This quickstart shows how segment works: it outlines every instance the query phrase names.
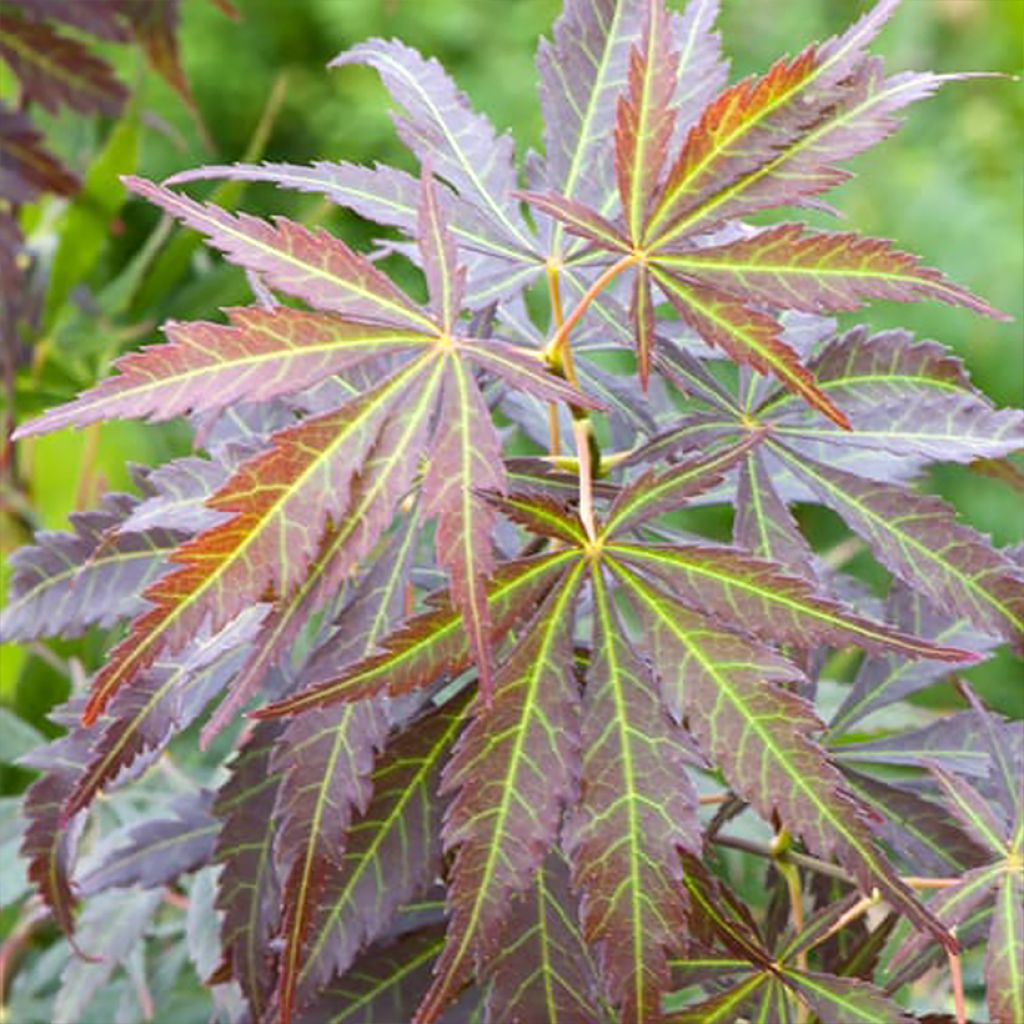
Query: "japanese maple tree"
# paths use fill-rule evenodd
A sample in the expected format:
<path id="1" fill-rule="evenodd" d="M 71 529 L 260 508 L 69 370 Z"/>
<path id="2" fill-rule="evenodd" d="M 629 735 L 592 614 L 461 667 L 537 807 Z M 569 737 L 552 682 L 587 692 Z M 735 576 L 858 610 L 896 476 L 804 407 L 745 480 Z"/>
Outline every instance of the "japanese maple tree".
<path id="1" fill-rule="evenodd" d="M 968 709 L 904 730 L 858 723 L 1024 637 L 1023 552 L 999 550 L 912 482 L 931 461 L 999 461 L 1024 446 L 1024 414 L 992 407 L 945 347 L 898 330 L 840 329 L 828 316 L 875 300 L 939 301 L 1000 319 L 999 311 L 886 240 L 748 219 L 766 209 L 830 209 L 821 197 L 850 175 L 840 164 L 895 132 L 903 109 L 956 75 L 887 72 L 868 48 L 898 4 L 883 0 L 845 32 L 730 87 L 714 24 L 718 0 L 694 0 L 679 14 L 659 0 L 570 0 L 538 54 L 546 149 L 517 165 L 514 142 L 475 112 L 440 66 L 397 41 L 367 40 L 333 62 L 374 67 L 398 106 L 395 123 L 422 173 L 330 162 L 208 167 L 131 187 L 247 271 L 256 299 L 220 321 L 165 324 L 166 342 L 125 355 L 101 384 L 18 429 L 18 439 L 116 417 L 191 417 L 198 453 L 139 475 L 140 496 L 118 495 L 18 555 L 3 635 L 22 640 L 126 624 L 87 688 L 55 715 L 68 732 L 28 761 L 43 772 L 26 796 L 24 853 L 45 906 L 85 956 L 99 933 L 89 909 L 115 889 L 136 894 L 106 957 L 123 958 L 159 912 L 153 891 L 186 889 L 220 917 L 220 958 L 205 974 L 226 1013 L 251 1021 L 900 1021 L 918 1019 L 900 989 L 937 963 L 950 965 L 955 1015 L 964 1020 L 960 951 L 987 940 L 988 1009 L 996 1022 L 1024 1020 L 1022 735 L 960 684 Z M 321 229 L 227 212 L 174 187 L 210 177 L 265 182 L 316 193 L 398 233 L 368 256 Z M 215 739 L 206 774 L 164 809 L 101 839 L 86 824 L 99 795 L 130 788 L 169 746 Z M 812 549 L 790 508 L 812 502 L 837 512 L 893 578 L 885 602 Z M 764 859 L 769 906 L 751 909 L 738 894 L 733 848 Z M 732 544 L 696 535 L 678 510 L 713 505 L 735 508 Z M 425 301 L 402 290 L 375 260 L 395 253 L 423 271 Z M 865 652 L 838 706 L 819 698 L 849 650 Z M 217 865 L 215 888 L 185 881 Z M 226 772 L 212 772 L 229 739 L 235 751 Z"/>

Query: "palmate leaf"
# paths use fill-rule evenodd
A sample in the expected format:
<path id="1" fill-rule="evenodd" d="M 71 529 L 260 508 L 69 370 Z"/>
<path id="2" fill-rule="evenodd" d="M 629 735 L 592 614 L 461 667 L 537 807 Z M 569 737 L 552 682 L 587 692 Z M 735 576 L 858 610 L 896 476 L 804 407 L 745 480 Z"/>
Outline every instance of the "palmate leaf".
<path id="1" fill-rule="evenodd" d="M 849 794 L 838 771 L 811 737 L 824 728 L 807 703 L 778 684 L 799 679 L 799 671 L 762 647 L 716 627 L 615 562 L 612 566 L 634 601 L 652 646 L 666 704 L 677 721 L 686 716 L 698 741 L 725 772 L 735 790 L 767 816 L 775 812 L 811 847 L 827 855 L 835 853 L 857 876 L 863 886 L 877 885 L 902 912 L 945 945 L 952 941 L 935 919 L 923 908 L 893 872 L 874 843 L 861 811 Z"/>
<path id="2" fill-rule="evenodd" d="M 431 1024 L 481 965 L 496 955 L 509 899 L 529 888 L 536 870 L 556 838 L 563 809 L 571 797 L 578 772 L 579 704 L 571 661 L 571 608 L 583 569 L 577 565 L 552 589 L 507 661 L 497 670 L 492 705 L 480 707 L 443 772 L 442 792 L 454 794 L 443 828 L 444 847 L 453 857 L 448 891 L 449 925 L 445 948 L 435 970 L 435 978 L 416 1015 L 418 1024 Z"/>
<path id="3" fill-rule="evenodd" d="M 328 517 L 346 510 L 351 482 L 374 441 L 386 414 L 415 381 L 427 394 L 436 383 L 438 368 L 431 370 L 418 361 L 394 374 L 376 389 L 337 410 L 276 434 L 272 447 L 245 463 L 209 502 L 212 508 L 233 513 L 232 518 L 184 544 L 173 557 L 184 566 L 143 592 L 154 608 L 134 621 L 128 637 L 113 652 L 96 679 L 83 721 L 93 722 L 113 694 L 156 658 L 162 648 L 177 649 L 208 618 L 216 629 L 238 614 L 250 602 L 261 599 L 268 589 L 286 592 L 301 581 L 304 569 L 314 557 Z"/>
<path id="4" fill-rule="evenodd" d="M 592 579 L 595 608 L 593 653 L 583 705 L 581 791 L 578 805 L 566 828 L 566 849 L 573 868 L 573 883 L 582 895 L 581 919 L 587 940 L 597 953 L 606 990 L 625 1021 L 659 1020 L 659 1003 L 669 981 L 667 958 L 684 947 L 686 902 L 678 849 L 699 855 L 701 843 L 695 791 L 686 774 L 686 751 L 681 728 L 666 715 L 648 669 L 634 656 L 612 611 L 607 586 L 597 572 Z"/>

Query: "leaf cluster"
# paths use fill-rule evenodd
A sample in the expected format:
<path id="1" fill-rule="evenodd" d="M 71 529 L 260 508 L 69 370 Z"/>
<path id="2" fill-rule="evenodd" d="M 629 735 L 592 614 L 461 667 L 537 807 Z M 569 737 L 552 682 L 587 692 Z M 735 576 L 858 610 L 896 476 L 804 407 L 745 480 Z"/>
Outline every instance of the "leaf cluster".
<path id="1" fill-rule="evenodd" d="M 204 973 L 226 1013 L 257 1021 L 568 1021 L 909 1021 L 901 987 L 990 934 L 985 971 L 993 1020 L 1021 1019 L 1021 734 L 966 693 L 968 710 L 901 730 L 887 723 L 894 704 L 1024 638 L 1023 553 L 1000 550 L 913 484 L 933 461 L 997 464 L 1024 445 L 1024 415 L 992 406 L 942 344 L 829 320 L 874 299 L 947 302 L 999 317 L 986 303 L 882 239 L 747 221 L 765 209 L 827 208 L 822 196 L 849 176 L 841 163 L 894 132 L 902 108 L 933 93 L 943 76 L 886 72 L 868 47 L 897 5 L 883 0 L 846 31 L 731 87 L 715 30 L 716 0 L 694 0 L 678 15 L 658 0 L 570 0 L 537 54 L 547 151 L 517 164 L 514 143 L 475 112 L 440 66 L 397 41 L 367 40 L 333 62 L 374 67 L 397 104 L 396 129 L 422 165 L 418 178 L 385 166 L 263 164 L 200 168 L 163 183 L 125 181 L 248 273 L 255 301 L 216 322 L 169 322 L 164 342 L 121 357 L 115 376 L 20 428 L 18 438 L 119 417 L 192 419 L 198 453 L 139 475 L 140 496 L 118 495 L 18 554 L 3 636 L 24 640 L 126 624 L 87 688 L 57 714 L 67 733 L 29 758 L 42 773 L 26 796 L 23 852 L 44 906 L 86 956 L 86 916 L 111 889 L 135 893 L 110 956 L 118 960 L 161 915 L 153 892 L 202 885 L 208 913 L 219 921 L 219 951 Z M 369 256 L 322 230 L 231 212 L 172 187 L 210 177 L 265 182 L 322 195 L 400 234 Z M 96 841 L 97 796 L 126 797 L 199 731 L 196 783 L 163 808 Z M 887 599 L 876 598 L 809 544 L 791 509 L 804 502 L 832 509 L 893 579 Z M 760 920 L 743 904 L 726 850 L 763 854 L 770 905 Z M 680 511 L 724 503 L 736 510 L 731 544 L 697 535 Z M 423 272 L 425 299 L 402 290 L 377 264 L 383 254 L 404 257 Z M 859 667 L 841 689 L 835 683 L 852 654 Z M 210 774 L 231 741 L 228 772 Z"/>

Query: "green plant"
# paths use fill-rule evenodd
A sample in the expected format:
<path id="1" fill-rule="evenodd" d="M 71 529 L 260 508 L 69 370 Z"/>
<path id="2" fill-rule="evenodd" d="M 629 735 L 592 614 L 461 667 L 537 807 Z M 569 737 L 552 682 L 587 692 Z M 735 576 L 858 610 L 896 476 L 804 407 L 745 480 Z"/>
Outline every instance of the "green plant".
<path id="1" fill-rule="evenodd" d="M 222 911 L 220 953 L 201 960 L 229 1015 L 236 984 L 254 1020 L 437 1020 L 464 1012 L 494 1020 L 912 1020 L 895 993 L 946 955 L 962 1019 L 959 948 L 990 931 L 988 1005 L 995 1020 L 1013 1020 L 1024 999 L 1012 952 L 1021 946 L 1020 734 L 966 693 L 968 711 L 861 743 L 854 725 L 1022 635 L 1024 585 L 1019 552 L 1001 552 L 907 482 L 930 461 L 1000 460 L 1023 445 L 1023 416 L 991 407 L 943 347 L 899 332 L 839 331 L 824 313 L 853 310 L 869 299 L 934 299 L 998 317 L 996 310 L 887 242 L 789 224 L 752 228 L 745 219 L 777 206 L 812 206 L 847 174 L 837 164 L 893 132 L 901 108 L 934 92 L 943 75 L 886 74 L 867 48 L 896 5 L 885 0 L 843 34 L 728 89 L 710 0 L 671 15 L 660 2 L 570 2 L 539 57 L 548 152 L 528 159 L 520 191 L 513 144 L 473 112 L 439 66 L 397 42 L 367 41 L 337 60 L 374 66 L 402 108 L 397 128 L 423 165 L 420 180 L 388 167 L 262 164 L 198 169 L 165 183 L 127 182 L 249 272 L 256 305 L 228 311 L 229 323 L 169 323 L 168 342 L 121 358 L 116 376 L 21 428 L 18 437 L 114 417 L 191 417 L 206 456 L 176 460 L 140 478 L 141 500 L 120 495 L 19 555 L 3 634 L 25 640 L 131 620 L 84 695 L 58 714 L 70 731 L 28 762 L 44 771 L 27 796 L 24 851 L 46 907 L 86 952 L 126 958 L 159 909 L 161 887 L 186 887 L 198 918 Z M 381 245 L 423 269 L 427 301 L 410 298 L 369 259 L 325 232 L 230 213 L 166 187 L 215 176 L 319 192 L 400 234 Z M 190 781 L 165 813 L 148 806 L 78 865 L 79 836 L 98 794 L 140 774 L 214 702 Z M 789 511 L 799 501 L 835 510 L 896 579 L 884 607 L 810 548 Z M 771 903 L 758 921 L 742 903 L 720 849 L 764 856 Z M 736 507 L 733 545 L 702 539 L 678 512 L 720 502 Z M 819 697 L 851 648 L 868 652 L 837 710 Z M 100 974 L 76 965 L 60 1009 L 84 1005 Z M 103 927 L 117 888 L 128 886 L 120 927 Z M 236 755 L 226 782 L 215 778 L 229 728 Z M 754 817 L 768 830 L 763 842 L 738 831 Z M 75 931 L 75 897 L 90 900 Z M 258 697 L 254 726 L 239 711 Z"/>

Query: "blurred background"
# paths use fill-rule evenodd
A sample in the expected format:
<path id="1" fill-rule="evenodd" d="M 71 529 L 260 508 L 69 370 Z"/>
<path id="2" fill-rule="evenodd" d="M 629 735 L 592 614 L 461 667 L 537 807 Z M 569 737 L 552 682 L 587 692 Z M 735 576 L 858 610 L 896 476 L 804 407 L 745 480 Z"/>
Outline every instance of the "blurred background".
<path id="1" fill-rule="evenodd" d="M 21 357 L 13 413 L 19 421 L 94 384 L 120 351 L 159 339 L 157 326 L 167 318 L 215 318 L 217 307 L 249 301 L 244 276 L 203 249 L 196 235 L 160 226 L 157 211 L 138 200 L 126 201 L 116 175 L 131 172 L 158 180 L 193 165 L 247 159 L 384 161 L 414 167 L 390 126 L 387 98 L 374 72 L 353 67 L 328 72 L 324 66 L 335 54 L 367 35 L 396 36 L 442 61 L 476 105 L 502 129 L 513 129 L 522 149 L 541 145 L 533 49 L 561 8 L 558 0 L 236 0 L 238 21 L 208 0 L 182 0 L 178 38 L 181 62 L 196 102 L 192 111 L 135 47 L 101 43 L 98 47 L 134 94 L 119 121 L 69 114 L 32 113 L 54 151 L 88 183 L 84 193 L 72 201 L 54 199 L 22 212 L 33 247 L 44 262 L 56 254 L 61 273 L 43 299 L 42 328 Z M 975 381 L 1000 405 L 1024 402 L 1024 348 L 1021 337 L 1024 291 L 1024 164 L 1020 126 L 1024 121 L 1024 97 L 1019 82 L 996 76 L 948 84 L 937 97 L 911 109 L 906 129 L 853 164 L 858 176 L 831 197 L 851 228 L 891 238 L 1016 317 L 1006 325 L 943 306 L 875 303 L 862 318 L 875 327 L 901 325 L 950 345 L 965 359 Z M 188 450 L 188 436 L 178 424 L 151 426 L 127 422 L 70 431 L 20 446 L 2 494 L 2 588 L 8 573 L 7 556 L 37 528 L 64 529 L 70 512 L 91 507 L 105 490 L 131 489 L 128 463 L 155 463 Z M 906 68 L 1019 73 L 1024 37 L 1024 0 L 906 0 L 877 45 L 892 71 Z M 736 77 L 765 69 L 775 58 L 842 29 L 867 6 L 854 0 L 722 0 L 721 28 Z M 0 648 L 0 704 L 36 730 L 51 731 L 43 716 L 66 693 L 68 664 L 90 670 L 103 652 L 100 635 L 71 643 Z M 1020 496 L 1004 484 L 959 467 L 941 467 L 932 473 L 931 487 L 956 504 L 965 520 L 1006 546 L 1024 538 Z M 297 196 L 265 186 L 221 186 L 216 198 L 258 213 L 279 212 L 341 232 L 358 244 L 369 241 L 370 228 L 312 196 Z M 982 690 L 1004 712 L 1021 715 L 1019 666 L 1006 658 L 979 670 Z M 8 794 L 24 785 L 26 774 L 0 765 Z M 0 64 L 0 99 L 17 88 Z M 212 186 L 197 186 L 192 195 L 214 194 Z M 88 252 L 86 261 L 65 258 L 68 253 Z"/>

